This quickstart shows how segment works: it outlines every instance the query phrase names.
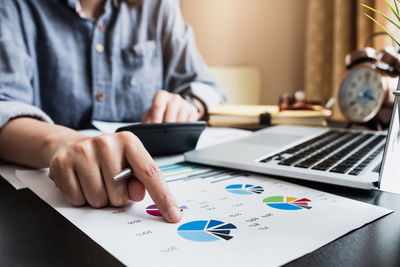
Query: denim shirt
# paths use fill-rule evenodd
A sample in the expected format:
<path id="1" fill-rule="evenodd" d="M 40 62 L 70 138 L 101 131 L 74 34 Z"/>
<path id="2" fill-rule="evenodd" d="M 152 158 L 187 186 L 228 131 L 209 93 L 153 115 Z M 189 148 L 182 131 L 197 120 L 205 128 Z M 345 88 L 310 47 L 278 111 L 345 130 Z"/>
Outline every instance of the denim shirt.
<path id="1" fill-rule="evenodd" d="M 208 108 L 218 104 L 224 99 L 224 92 L 215 84 L 215 79 L 208 70 L 195 44 L 192 30 L 183 20 L 178 0 L 144 0 L 143 4 L 137 7 L 131 7 L 123 0 L 106 0 L 103 15 L 96 20 L 83 16 L 77 9 L 77 2 L 73 0 L 0 0 L 0 127 L 4 126 L 11 118 L 28 116 L 78 129 L 89 127 L 91 120 L 115 121 L 139 121 L 144 113 L 150 106 L 155 93 L 162 89 L 175 93 L 189 93 L 200 99 Z"/>

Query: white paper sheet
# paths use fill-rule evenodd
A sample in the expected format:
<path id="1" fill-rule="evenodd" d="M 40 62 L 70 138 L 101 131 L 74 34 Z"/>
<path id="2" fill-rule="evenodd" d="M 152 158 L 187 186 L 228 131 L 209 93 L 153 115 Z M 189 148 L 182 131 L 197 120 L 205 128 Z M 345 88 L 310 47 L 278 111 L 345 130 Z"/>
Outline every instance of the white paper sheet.
<path id="1" fill-rule="evenodd" d="M 100 131 L 104 133 L 115 133 L 118 128 L 123 127 L 130 125 L 137 124 L 141 124 L 139 123 L 127 123 L 113 122 L 109 122 L 93 120 L 91 123 L 95 127 Z"/>
<path id="2" fill-rule="evenodd" d="M 18 169 L 23 170 L 30 169 L 25 167 L 18 165 L 11 164 L 3 162 L 0 162 L 0 175 L 7 181 L 16 189 L 18 190 L 24 188 L 26 188 L 26 185 L 25 185 L 20 181 L 15 172 Z"/>
<path id="3" fill-rule="evenodd" d="M 105 249 L 126 265 L 131 266 L 272 266 L 284 264 L 313 251 L 347 233 L 391 212 L 387 209 L 348 199 L 300 186 L 261 176 L 240 172 L 210 168 L 192 164 L 170 164 L 161 168 L 175 197 L 183 209 L 183 220 L 177 224 L 166 223 L 161 217 L 152 216 L 146 212 L 146 207 L 151 214 L 157 211 L 149 208 L 154 202 L 147 196 L 143 202 L 134 203 L 122 208 L 93 209 L 88 207 L 74 208 L 66 203 L 61 193 L 47 176 L 47 171 L 18 171 L 16 175 L 38 195 Z M 245 185 L 241 188 L 235 188 L 235 185 Z"/>
<path id="4" fill-rule="evenodd" d="M 98 136 L 103 134 L 104 133 L 100 131 L 95 129 L 86 129 L 84 130 L 79 130 L 79 132 L 87 136 L 88 137 L 93 137 Z"/>
<path id="5" fill-rule="evenodd" d="M 197 144 L 196 149 L 205 148 L 205 147 L 233 140 L 242 138 L 250 135 L 254 132 L 251 131 L 239 129 L 231 128 L 217 128 L 207 127 L 200 137 Z"/>

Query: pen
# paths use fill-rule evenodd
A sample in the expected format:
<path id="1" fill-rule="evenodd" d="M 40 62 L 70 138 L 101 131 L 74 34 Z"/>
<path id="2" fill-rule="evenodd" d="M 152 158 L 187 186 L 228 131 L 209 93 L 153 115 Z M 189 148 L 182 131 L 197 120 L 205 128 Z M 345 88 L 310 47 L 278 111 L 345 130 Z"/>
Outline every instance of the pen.
<path id="1" fill-rule="evenodd" d="M 130 178 L 133 174 L 133 170 L 130 168 L 126 168 L 124 169 L 113 177 L 113 181 L 117 181 L 124 180 Z"/>

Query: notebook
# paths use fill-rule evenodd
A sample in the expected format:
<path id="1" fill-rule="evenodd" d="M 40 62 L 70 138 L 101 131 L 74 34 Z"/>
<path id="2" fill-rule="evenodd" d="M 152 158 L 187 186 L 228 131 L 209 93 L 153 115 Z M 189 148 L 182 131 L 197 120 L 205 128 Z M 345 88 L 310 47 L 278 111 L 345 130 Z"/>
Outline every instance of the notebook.
<path id="1" fill-rule="evenodd" d="M 262 124 L 267 125 L 299 125 L 322 126 L 326 125 L 326 120 L 331 114 L 330 110 L 325 109 L 320 106 L 313 106 L 314 110 L 290 110 L 280 111 L 279 106 L 273 105 L 228 105 L 226 104 L 215 107 L 208 111 L 209 116 L 208 119 L 208 124 L 212 126 L 235 126 L 258 125 Z"/>

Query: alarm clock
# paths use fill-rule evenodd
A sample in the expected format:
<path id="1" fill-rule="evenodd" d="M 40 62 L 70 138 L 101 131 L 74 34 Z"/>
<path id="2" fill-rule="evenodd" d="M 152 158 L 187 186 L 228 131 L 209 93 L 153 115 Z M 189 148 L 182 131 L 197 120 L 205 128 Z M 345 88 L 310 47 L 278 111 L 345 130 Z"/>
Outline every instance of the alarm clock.
<path id="1" fill-rule="evenodd" d="M 346 56 L 345 60 L 347 70 L 342 79 L 340 84 L 338 100 L 341 112 L 350 122 L 357 123 L 379 123 L 384 126 L 389 123 L 393 100 L 391 92 L 396 90 L 398 79 L 400 72 L 400 56 L 394 47 L 388 47 L 377 53 L 375 49 L 369 47 L 365 47 Z"/>

